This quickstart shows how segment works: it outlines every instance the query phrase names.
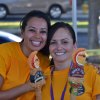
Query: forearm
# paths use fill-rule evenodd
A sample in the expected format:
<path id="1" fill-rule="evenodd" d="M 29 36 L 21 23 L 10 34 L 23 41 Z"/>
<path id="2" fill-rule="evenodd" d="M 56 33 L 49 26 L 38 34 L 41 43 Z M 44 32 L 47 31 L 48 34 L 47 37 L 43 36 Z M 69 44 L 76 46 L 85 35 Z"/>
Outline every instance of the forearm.
<path id="1" fill-rule="evenodd" d="M 21 85 L 11 89 L 3 91 L 0 91 L 0 100 L 10 100 L 18 97 L 23 94 L 27 92 L 32 91 L 32 87 L 27 83 L 22 85 Z"/>
<path id="2" fill-rule="evenodd" d="M 42 100 L 41 89 L 41 87 L 39 88 L 35 91 L 36 95 L 36 100 Z"/>

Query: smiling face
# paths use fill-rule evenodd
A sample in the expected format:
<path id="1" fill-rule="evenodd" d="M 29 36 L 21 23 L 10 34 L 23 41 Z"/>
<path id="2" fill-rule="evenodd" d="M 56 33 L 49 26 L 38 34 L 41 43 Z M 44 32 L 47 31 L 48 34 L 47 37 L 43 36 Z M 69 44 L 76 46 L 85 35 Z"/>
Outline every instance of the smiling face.
<path id="1" fill-rule="evenodd" d="M 44 47 L 47 39 L 47 34 L 48 30 L 47 23 L 43 18 L 32 17 L 27 23 L 27 27 L 26 25 L 25 29 L 22 33 L 23 40 L 24 40 L 22 45 L 24 46 L 22 48 L 25 54 L 28 54 L 33 51 L 38 51 Z"/>
<path id="2" fill-rule="evenodd" d="M 53 58 L 55 62 L 63 62 L 71 59 L 72 54 L 75 46 L 73 43 L 73 38 L 72 40 L 71 34 L 67 29 L 63 28 L 59 28 L 55 33 L 52 38 L 50 42 L 50 46 L 49 47 L 50 53 Z"/>

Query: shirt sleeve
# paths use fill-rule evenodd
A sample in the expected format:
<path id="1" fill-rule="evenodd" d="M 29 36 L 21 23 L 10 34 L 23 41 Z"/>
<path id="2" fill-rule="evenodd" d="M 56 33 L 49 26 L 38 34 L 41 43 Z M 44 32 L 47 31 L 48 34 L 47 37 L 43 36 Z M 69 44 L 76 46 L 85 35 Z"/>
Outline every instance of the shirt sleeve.
<path id="1" fill-rule="evenodd" d="M 95 78 L 95 80 L 93 90 L 93 97 L 99 94 L 100 94 L 100 75 L 96 73 Z"/>
<path id="2" fill-rule="evenodd" d="M 0 55 L 0 75 L 3 76 L 4 80 L 6 76 L 6 71 L 7 73 L 6 68 L 6 63 L 4 58 L 2 58 L 4 57 Z"/>

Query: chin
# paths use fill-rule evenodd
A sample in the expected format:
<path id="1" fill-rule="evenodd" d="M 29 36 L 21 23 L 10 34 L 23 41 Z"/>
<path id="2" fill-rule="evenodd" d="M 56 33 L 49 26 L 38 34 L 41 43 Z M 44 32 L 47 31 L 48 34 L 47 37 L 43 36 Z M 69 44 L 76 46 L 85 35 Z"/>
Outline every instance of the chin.
<path id="1" fill-rule="evenodd" d="M 32 51 L 38 51 L 42 48 L 38 48 L 34 47 L 36 48 L 31 48 Z"/>
<path id="2" fill-rule="evenodd" d="M 64 59 L 56 59 L 56 61 L 60 62 L 64 62 L 66 60 Z"/>

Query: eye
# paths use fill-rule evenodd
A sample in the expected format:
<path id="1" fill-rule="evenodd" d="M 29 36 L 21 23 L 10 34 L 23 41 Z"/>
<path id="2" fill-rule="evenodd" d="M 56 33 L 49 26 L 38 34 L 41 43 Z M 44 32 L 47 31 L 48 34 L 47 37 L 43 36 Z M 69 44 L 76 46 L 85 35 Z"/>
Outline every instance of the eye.
<path id="1" fill-rule="evenodd" d="M 56 41 L 52 41 L 51 40 L 50 45 L 52 45 L 56 44 Z"/>
<path id="2" fill-rule="evenodd" d="M 29 29 L 28 31 L 32 32 L 36 32 L 35 29 Z"/>
<path id="3" fill-rule="evenodd" d="M 68 44 L 68 41 L 62 41 L 63 44 Z"/>
<path id="4" fill-rule="evenodd" d="M 47 31 L 43 30 L 39 32 L 42 34 L 47 34 Z"/>

